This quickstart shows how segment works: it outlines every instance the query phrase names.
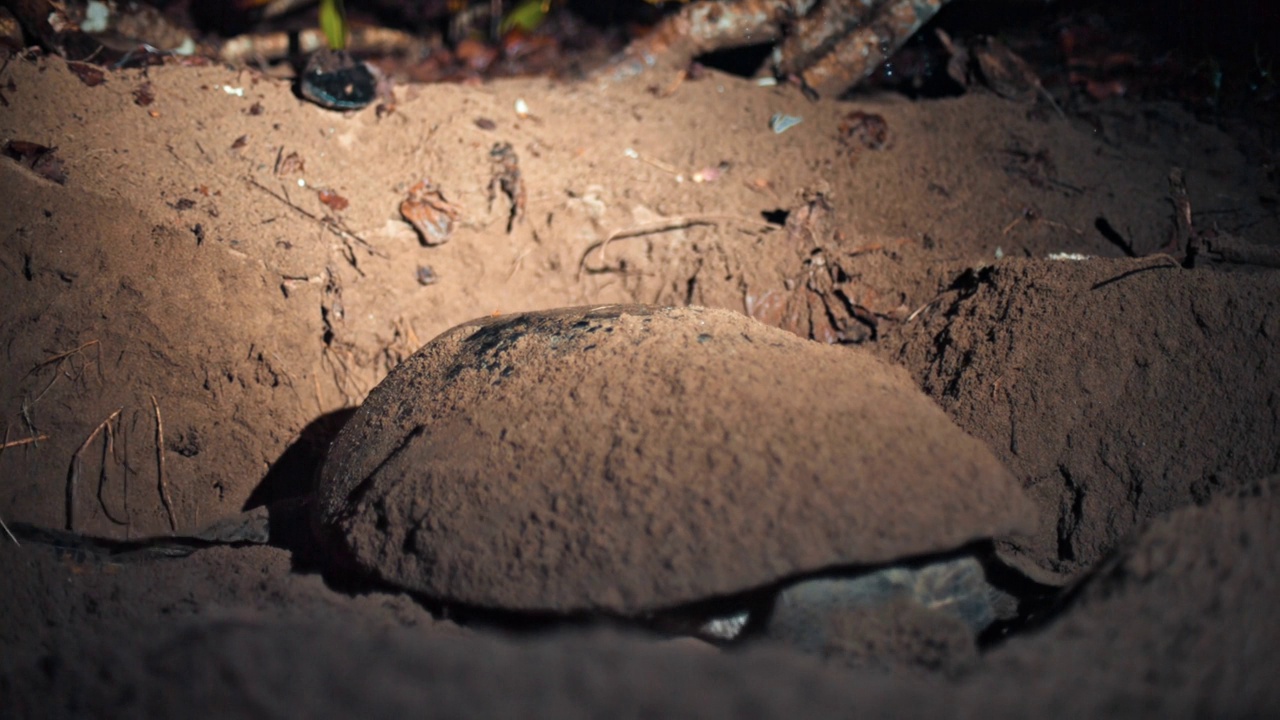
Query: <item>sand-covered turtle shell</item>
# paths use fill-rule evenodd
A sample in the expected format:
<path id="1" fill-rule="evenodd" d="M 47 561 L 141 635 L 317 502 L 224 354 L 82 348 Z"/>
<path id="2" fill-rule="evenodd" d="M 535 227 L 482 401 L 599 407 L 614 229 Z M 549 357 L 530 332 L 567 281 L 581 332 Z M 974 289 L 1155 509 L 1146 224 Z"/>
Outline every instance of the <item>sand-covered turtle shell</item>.
<path id="1" fill-rule="evenodd" d="M 446 331 L 396 368 L 374 389 L 334 442 L 318 483 L 315 509 L 320 530 L 363 567 L 392 583 L 439 599 L 508 610 L 631 614 L 743 591 L 795 575 L 839 565 L 879 563 L 958 547 L 976 539 L 1026 532 L 1034 527 L 1035 510 L 1016 481 L 982 444 L 964 433 L 897 368 L 864 351 L 817 344 L 727 310 L 606 305 L 479 319 Z"/>

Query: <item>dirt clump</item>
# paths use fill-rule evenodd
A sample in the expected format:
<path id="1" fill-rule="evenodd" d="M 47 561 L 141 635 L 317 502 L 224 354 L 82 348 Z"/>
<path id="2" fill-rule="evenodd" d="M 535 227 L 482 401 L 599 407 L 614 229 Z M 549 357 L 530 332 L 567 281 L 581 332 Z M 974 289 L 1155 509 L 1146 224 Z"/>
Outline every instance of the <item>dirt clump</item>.
<path id="1" fill-rule="evenodd" d="M 1156 256 L 1143 260 L 1009 261 L 963 277 L 905 340 L 898 357 L 915 371 L 923 388 L 967 431 L 984 440 L 1023 483 L 1047 518 L 1033 541 L 1015 549 L 1051 575 L 1073 577 L 1091 568 L 1142 522 L 1182 506 L 1201 502 L 1238 482 L 1280 471 L 1280 278 L 1277 274 L 1184 269 Z"/>

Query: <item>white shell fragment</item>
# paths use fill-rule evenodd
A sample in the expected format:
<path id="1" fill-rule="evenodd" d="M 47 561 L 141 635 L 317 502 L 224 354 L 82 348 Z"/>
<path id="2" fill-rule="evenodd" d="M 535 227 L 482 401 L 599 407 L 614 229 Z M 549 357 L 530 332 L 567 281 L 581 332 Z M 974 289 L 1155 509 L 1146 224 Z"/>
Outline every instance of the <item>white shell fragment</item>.
<path id="1" fill-rule="evenodd" d="M 769 125 L 775 134 L 780 134 L 803 121 L 801 117 L 787 115 L 780 113 L 776 113 L 770 118 Z"/>

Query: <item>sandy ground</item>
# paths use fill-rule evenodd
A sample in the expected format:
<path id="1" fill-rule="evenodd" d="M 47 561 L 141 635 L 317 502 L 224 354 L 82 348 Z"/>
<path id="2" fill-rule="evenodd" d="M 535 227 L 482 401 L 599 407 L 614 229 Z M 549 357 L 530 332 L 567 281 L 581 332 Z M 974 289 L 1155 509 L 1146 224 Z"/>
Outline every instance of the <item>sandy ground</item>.
<path id="1" fill-rule="evenodd" d="M 133 561 L 36 542 L 0 543 L 0 714 L 21 717 L 255 713 L 264 716 L 482 715 L 755 717 L 845 713 L 938 713 L 1253 715 L 1279 709 L 1280 631 L 1270 606 L 1279 579 L 1276 480 L 1280 462 L 1280 276 L 1266 267 L 1209 259 L 1185 269 L 1171 169 L 1182 170 L 1197 232 L 1266 249 L 1280 245 L 1274 157 L 1263 138 L 1202 123 L 1175 106 L 1113 99 L 1057 113 L 979 92 L 915 103 L 893 95 L 811 103 L 792 87 L 764 88 L 717 72 L 659 98 L 646 78 L 610 85 L 513 79 L 480 86 L 397 87 L 394 112 L 331 113 L 297 100 L 286 83 L 245 70 L 167 66 L 111 73 L 90 87 L 57 58 L 11 57 L 0 71 L 0 139 L 56 148 L 37 165 L 0 157 L 1 348 L 0 519 L 119 540 L 193 531 L 243 510 L 304 493 L 341 423 L 390 369 L 443 330 L 480 316 L 571 305 L 630 302 L 726 307 L 819 341 L 858 345 L 905 367 L 921 388 L 1018 477 L 1042 516 L 1035 536 L 997 544 L 1003 561 L 1065 597 L 955 673 L 893 672 L 766 647 L 738 652 L 584 628 L 514 639 L 457 622 L 439 607 L 390 588 L 335 578 L 304 534 L 262 547 L 214 547 L 180 558 Z M 427 247 L 399 210 L 412 187 L 425 179 L 453 223 L 446 243 Z M 804 118 L 782 135 L 769 130 L 775 112 Z"/>

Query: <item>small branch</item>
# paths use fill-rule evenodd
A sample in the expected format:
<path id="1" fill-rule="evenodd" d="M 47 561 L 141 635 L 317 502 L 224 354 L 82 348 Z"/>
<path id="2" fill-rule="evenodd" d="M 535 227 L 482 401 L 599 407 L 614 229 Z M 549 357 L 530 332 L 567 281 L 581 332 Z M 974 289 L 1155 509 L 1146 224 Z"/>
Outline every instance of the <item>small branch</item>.
<path id="1" fill-rule="evenodd" d="M 73 455 L 68 473 L 68 479 L 66 491 L 66 530 L 74 532 L 74 513 L 77 490 L 82 464 L 81 455 L 104 428 L 122 412 L 123 408 L 119 408 L 94 428 L 86 439 Z"/>
<path id="2" fill-rule="evenodd" d="M 730 4 L 714 1 L 697 2 L 687 5 L 677 12 L 666 17 L 642 37 L 632 42 L 619 60 L 609 64 L 601 71 L 605 81 L 615 81 L 637 75 L 656 65 L 676 70 L 684 68 L 697 56 L 710 51 L 753 44 L 771 42 L 782 35 L 782 23 L 778 20 L 780 13 L 789 10 L 790 0 L 742 0 Z"/>
<path id="3" fill-rule="evenodd" d="M 754 225 L 767 230 L 774 228 L 770 223 L 732 215 L 696 215 L 666 218 L 650 223 L 610 232 L 605 238 L 592 244 L 583 252 L 578 264 L 576 279 L 580 280 L 583 272 L 598 273 L 607 269 L 586 268 L 587 259 L 592 252 L 598 250 L 601 263 L 605 262 L 605 252 L 609 244 L 615 240 L 673 231 L 700 225 L 708 225 L 715 226 L 725 222 L 737 222 L 747 225 Z"/>
<path id="4" fill-rule="evenodd" d="M 882 2 L 861 25 L 853 27 L 829 49 L 814 56 L 796 52 L 784 43 L 780 54 L 792 61 L 779 68 L 779 75 L 786 76 L 794 74 L 801 78 L 804 86 L 822 95 L 835 96 L 864 80 L 883 62 L 894 54 L 907 40 L 949 0 L 918 0 L 914 2 Z M 799 32 L 791 34 L 793 38 L 804 38 L 811 33 Z M 836 19 L 849 16 L 847 8 L 844 13 L 836 12 Z M 839 11 L 844 4 L 826 5 Z"/>
<path id="5" fill-rule="evenodd" d="M 386 259 L 390 257 L 388 254 L 376 248 L 365 239 L 343 227 L 338 220 L 318 216 L 268 188 L 252 178 L 246 176 L 245 180 L 248 184 L 265 193 L 304 217 L 316 223 L 320 226 L 343 240 L 345 244 L 353 241 L 359 244 L 371 255 Z"/>
<path id="6" fill-rule="evenodd" d="M 84 351 L 91 347 L 97 348 L 96 360 L 100 380 L 105 382 L 101 362 L 101 344 L 95 339 L 71 350 L 59 353 L 37 364 L 24 377 L 32 376 L 50 365 L 54 366 L 54 373 L 49 381 L 34 399 L 24 399 L 23 406 L 24 419 L 28 420 L 28 426 L 32 425 L 29 416 L 29 412 L 44 396 L 53 386 L 62 374 L 63 363 L 67 362 L 77 355 L 82 355 Z M 82 375 L 73 367 L 73 372 L 66 374 L 68 378 L 73 380 Z"/>
<path id="7" fill-rule="evenodd" d="M 5 449 L 30 442 L 34 442 L 35 438 L 29 438 L 24 440 L 11 443 L 8 439 L 9 432 L 9 428 L 6 424 L 5 431 L 4 440 L 0 447 L 0 455 Z M 21 546 L 19 542 L 12 532 L 0 517 L 0 527 L 15 545 Z M 45 435 L 39 439 L 48 439 Z"/>
<path id="8" fill-rule="evenodd" d="M 108 520 L 118 525 L 128 526 L 127 515 L 125 520 L 118 519 L 112 512 L 104 498 L 103 493 L 109 479 L 108 469 L 110 461 L 116 461 L 114 441 L 115 432 L 109 422 L 105 427 L 104 434 L 105 439 L 100 467 L 97 491 L 97 498 L 102 509 Z"/>
<path id="9" fill-rule="evenodd" d="M 99 345 L 99 341 L 96 339 L 83 344 L 78 347 L 55 355 L 37 364 L 28 374 L 51 364 L 57 363 L 72 356 L 82 352 L 90 347 Z"/>
<path id="10" fill-rule="evenodd" d="M 1202 250 L 1200 236 L 1194 228 L 1191 204 L 1182 169 L 1175 167 L 1169 173 L 1168 180 L 1170 191 L 1170 201 L 1174 209 L 1174 220 L 1168 245 L 1171 252 L 1184 251 L 1185 267 L 1193 267 L 1196 259 Z"/>
<path id="11" fill-rule="evenodd" d="M 0 450 L 5 450 L 14 447 L 41 442 L 48 439 L 47 435 L 42 434 L 38 436 L 29 437 L 11 441 L 6 441 L 2 444 L 0 444 Z"/>
<path id="12" fill-rule="evenodd" d="M 158 491 L 167 515 L 172 532 L 176 532 L 176 523 L 173 508 L 166 481 L 164 457 L 164 434 L 161 413 L 155 395 L 150 395 L 154 410 L 156 425 L 156 446 L 158 481 Z"/>

